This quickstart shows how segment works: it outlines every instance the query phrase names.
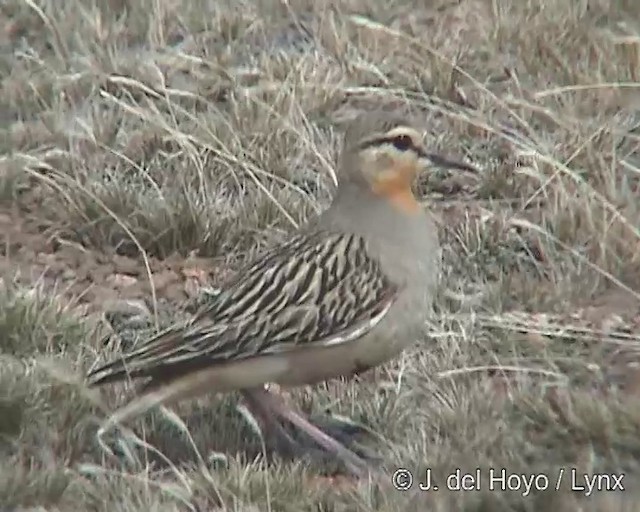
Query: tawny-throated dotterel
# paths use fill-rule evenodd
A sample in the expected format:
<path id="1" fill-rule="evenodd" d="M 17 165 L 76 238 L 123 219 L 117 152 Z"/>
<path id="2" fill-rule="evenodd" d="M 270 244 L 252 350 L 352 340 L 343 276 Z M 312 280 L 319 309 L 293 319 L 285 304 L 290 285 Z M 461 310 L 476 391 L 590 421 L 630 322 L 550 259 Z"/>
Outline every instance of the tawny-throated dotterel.
<path id="1" fill-rule="evenodd" d="M 338 189 L 330 207 L 284 242 L 247 265 L 212 301 L 187 322 L 165 330 L 114 361 L 90 372 L 88 377 L 91 386 L 127 379 L 147 379 L 138 396 L 108 419 L 106 428 L 158 405 L 209 392 L 241 391 L 250 409 L 268 432 L 281 438 L 288 436 L 281 421 L 286 420 L 305 432 L 325 450 L 340 458 L 352 471 L 360 473 L 367 467 L 363 460 L 264 388 L 268 382 L 286 386 L 306 385 L 341 376 L 350 376 L 381 364 L 396 356 L 416 339 L 431 312 L 440 268 L 440 253 L 436 225 L 412 194 L 412 182 L 422 167 L 433 165 L 471 169 L 467 165 L 450 162 L 425 150 L 420 132 L 404 117 L 383 110 L 361 114 L 347 128 L 338 167 Z"/>

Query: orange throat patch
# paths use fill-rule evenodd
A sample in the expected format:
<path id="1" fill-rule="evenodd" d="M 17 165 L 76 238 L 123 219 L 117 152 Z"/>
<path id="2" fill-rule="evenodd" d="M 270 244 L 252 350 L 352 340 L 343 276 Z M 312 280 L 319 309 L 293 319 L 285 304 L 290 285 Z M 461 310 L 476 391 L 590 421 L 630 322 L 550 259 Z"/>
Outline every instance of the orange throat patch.
<path id="1" fill-rule="evenodd" d="M 392 206 L 406 214 L 416 214 L 421 211 L 421 207 L 414 195 L 412 189 L 413 173 L 405 170 L 396 170 L 394 169 L 379 178 L 372 186 L 372 190 L 376 195 L 381 196 L 388 200 Z"/>

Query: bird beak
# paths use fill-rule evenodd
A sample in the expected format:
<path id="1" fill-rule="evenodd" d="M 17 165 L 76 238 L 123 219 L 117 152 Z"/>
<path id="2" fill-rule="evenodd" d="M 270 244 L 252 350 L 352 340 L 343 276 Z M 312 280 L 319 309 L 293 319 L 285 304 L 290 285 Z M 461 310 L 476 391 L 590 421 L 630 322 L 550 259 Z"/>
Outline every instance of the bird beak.
<path id="1" fill-rule="evenodd" d="M 479 170 L 473 166 L 462 162 L 454 161 L 445 158 L 437 154 L 425 152 L 421 152 L 420 157 L 420 163 L 425 167 L 439 167 L 445 169 L 455 169 L 473 172 L 474 173 L 479 173 Z"/>

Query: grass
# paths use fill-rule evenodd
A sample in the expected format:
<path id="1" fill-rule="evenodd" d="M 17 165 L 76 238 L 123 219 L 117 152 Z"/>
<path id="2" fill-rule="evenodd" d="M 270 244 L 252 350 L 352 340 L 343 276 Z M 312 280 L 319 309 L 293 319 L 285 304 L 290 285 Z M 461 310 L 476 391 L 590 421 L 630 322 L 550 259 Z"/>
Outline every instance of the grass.
<path id="1" fill-rule="evenodd" d="M 639 355 L 640 226 L 637 93 L 640 68 L 640 20 L 633 0 L 511 2 L 507 0 L 279 2 L 273 0 L 168 2 L 9 0 L 0 5 L 0 276 L 0 510 L 159 510 L 315 511 L 372 510 L 610 511 L 639 509 L 640 440 Z M 379 435 L 375 448 L 384 458 L 389 484 L 322 479 L 311 465 L 264 460 L 259 440 L 237 409 L 236 396 L 210 397 L 144 416 L 132 427 L 152 448 L 111 460 L 95 441 L 96 426 L 126 395 L 121 386 L 90 393 L 81 377 L 95 361 L 114 352 L 100 343 L 107 325 L 99 293 L 81 293 L 110 288 L 111 297 L 126 293 L 109 279 L 112 257 L 124 258 L 139 269 L 134 280 L 163 323 L 185 306 L 159 284 L 144 284 L 171 262 L 206 260 L 213 282 L 329 204 L 342 123 L 356 112 L 381 103 L 407 105 L 425 122 L 430 150 L 471 162 L 483 171 L 478 178 L 437 170 L 421 178 L 416 190 L 439 218 L 445 265 L 437 316 L 425 337 L 403 356 L 357 382 L 336 382 L 292 392 L 292 399 L 309 412 L 330 411 L 356 418 Z M 398 492 L 389 483 L 398 466 L 422 475 L 428 467 L 441 483 L 449 472 L 505 468 L 510 473 L 549 476 L 549 490 L 491 492 L 485 479 L 480 492 Z M 624 473 L 626 492 L 571 492 L 567 476 L 560 490 L 553 490 L 561 467 L 581 474 Z"/>

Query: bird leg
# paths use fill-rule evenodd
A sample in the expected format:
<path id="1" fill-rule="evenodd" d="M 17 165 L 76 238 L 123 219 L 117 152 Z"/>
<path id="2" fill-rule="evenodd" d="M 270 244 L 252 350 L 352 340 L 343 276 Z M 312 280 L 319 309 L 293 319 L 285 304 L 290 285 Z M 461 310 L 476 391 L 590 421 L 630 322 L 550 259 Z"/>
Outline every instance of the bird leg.
<path id="1" fill-rule="evenodd" d="M 261 396 L 254 389 L 241 392 L 248 408 L 255 417 L 259 420 L 261 428 L 264 429 L 263 434 L 264 437 L 274 442 L 278 451 L 286 456 L 294 456 L 299 450 L 299 444 L 291 436 L 264 403 Z"/>
<path id="2" fill-rule="evenodd" d="M 349 471 L 359 476 L 364 476 L 368 473 L 369 469 L 365 461 L 336 440 L 311 423 L 300 414 L 289 407 L 280 399 L 263 388 L 256 388 L 249 390 L 245 390 L 243 394 L 248 403 L 259 416 L 269 416 L 268 422 L 273 434 L 277 435 L 280 441 L 284 440 L 291 448 L 296 447 L 301 450 L 300 444 L 295 442 L 279 423 L 276 429 L 273 424 L 278 423 L 273 416 L 274 415 L 286 420 L 305 433 L 327 452 L 340 459 L 345 465 Z"/>
<path id="3" fill-rule="evenodd" d="M 374 437 L 371 431 L 364 426 L 348 419 L 341 419 L 326 413 L 308 417 L 309 422 L 345 446 L 354 451 L 352 445 L 361 439 Z M 374 456 L 366 455 L 365 458 L 375 458 Z M 357 453 L 359 453 L 360 447 Z"/>

